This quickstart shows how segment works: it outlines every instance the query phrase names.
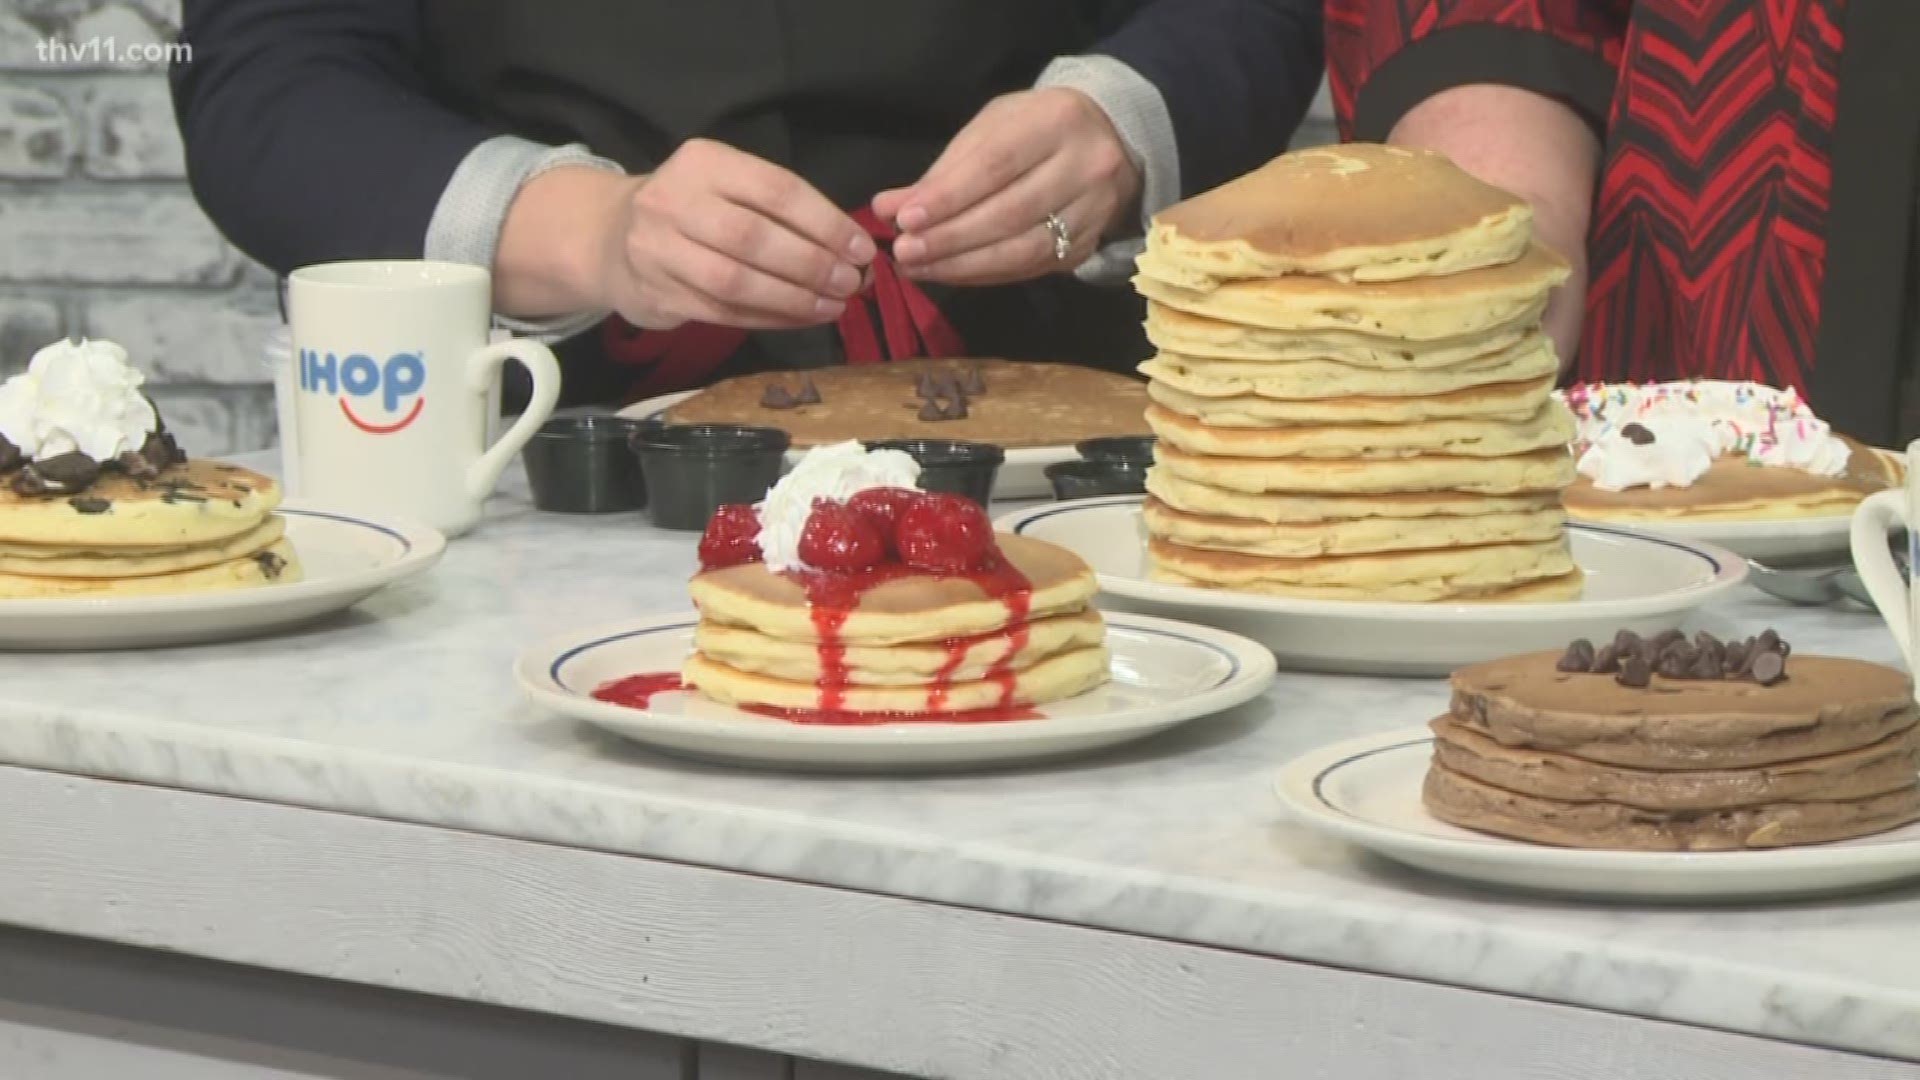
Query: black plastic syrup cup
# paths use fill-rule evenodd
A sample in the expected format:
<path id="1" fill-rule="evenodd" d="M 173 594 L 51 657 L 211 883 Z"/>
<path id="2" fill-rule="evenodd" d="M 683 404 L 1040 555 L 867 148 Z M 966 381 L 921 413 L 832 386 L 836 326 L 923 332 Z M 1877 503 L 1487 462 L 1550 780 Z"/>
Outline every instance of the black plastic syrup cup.
<path id="1" fill-rule="evenodd" d="M 1079 457 L 1088 461 L 1136 463 L 1147 465 L 1152 465 L 1155 437 L 1150 435 L 1137 436 L 1117 436 L 1088 439 L 1075 443 L 1075 450 Z"/>
<path id="2" fill-rule="evenodd" d="M 1128 494 L 1143 494 L 1150 462 L 1122 461 L 1073 460 L 1054 463 L 1046 466 L 1044 472 L 1057 500 Z"/>
<path id="3" fill-rule="evenodd" d="M 785 455 L 791 440 L 787 432 L 773 428 L 704 424 L 696 425 L 658 425 L 634 434 L 631 444 L 641 466 L 649 494 L 648 512 L 655 527 L 677 530 L 703 530 L 715 509 L 724 504 L 759 502 L 782 473 Z"/>
<path id="4" fill-rule="evenodd" d="M 951 493 L 965 496 L 984 507 L 990 502 L 997 473 L 1006 456 L 1004 450 L 996 445 L 964 441 L 909 439 L 876 441 L 864 443 L 869 450 L 892 449 L 906 452 L 920 465 L 919 488 L 925 491 Z"/>
<path id="5" fill-rule="evenodd" d="M 543 511 L 592 514 L 638 510 L 647 504 L 647 489 L 630 440 L 657 422 L 602 415 L 586 415 L 553 419 L 540 426 L 521 453 L 535 507 Z"/>

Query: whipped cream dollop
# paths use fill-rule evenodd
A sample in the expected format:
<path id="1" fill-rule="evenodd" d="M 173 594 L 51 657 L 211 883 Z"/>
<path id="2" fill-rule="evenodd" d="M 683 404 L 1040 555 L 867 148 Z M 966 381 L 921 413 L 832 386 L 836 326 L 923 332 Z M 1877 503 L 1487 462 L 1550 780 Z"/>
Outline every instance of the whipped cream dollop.
<path id="1" fill-rule="evenodd" d="M 1701 380 L 1652 384 L 1591 384 L 1571 387 L 1563 394 L 1578 423 L 1576 468 L 1600 489 L 1616 491 L 1634 487 L 1686 487 L 1696 482 L 1719 456 L 1738 455 L 1757 465 L 1795 468 L 1819 475 L 1838 476 L 1845 472 L 1852 451 L 1793 391 L 1747 382 Z"/>
<path id="2" fill-rule="evenodd" d="M 876 488 L 916 488 L 921 466 L 907 452 L 891 449 L 869 450 L 856 440 L 814 447 L 770 491 L 758 508 L 761 526 L 758 541 L 767 568 L 775 572 L 811 569 L 798 554 L 801 535 L 816 499 L 844 502 L 858 492 Z"/>
<path id="3" fill-rule="evenodd" d="M 77 452 L 99 463 L 110 462 L 124 453 L 139 451 L 160 424 L 155 408 L 140 390 L 145 377 L 128 363 L 128 353 L 116 343 L 102 340 L 58 341 L 39 350 L 31 359 L 27 370 L 0 384 L 0 434 L 30 461 L 44 461 Z"/>

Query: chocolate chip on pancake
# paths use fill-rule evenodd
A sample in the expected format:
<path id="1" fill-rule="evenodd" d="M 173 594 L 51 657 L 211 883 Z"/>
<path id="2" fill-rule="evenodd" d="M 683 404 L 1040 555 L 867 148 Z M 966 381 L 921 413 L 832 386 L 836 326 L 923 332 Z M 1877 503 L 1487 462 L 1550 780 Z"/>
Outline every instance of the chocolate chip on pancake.
<path id="1" fill-rule="evenodd" d="M 803 376 L 801 389 L 795 400 L 800 404 L 821 404 L 823 400 L 820 390 L 811 375 Z"/>
<path id="2" fill-rule="evenodd" d="M 1654 433 L 1645 426 L 1638 423 L 1630 423 L 1621 428 L 1621 435 L 1631 443 L 1637 446 L 1649 445 L 1656 441 Z"/>
<path id="3" fill-rule="evenodd" d="M 24 456 L 18 447 L 4 436 L 0 434 L 0 473 L 10 472 L 21 466 L 24 460 Z"/>
<path id="4" fill-rule="evenodd" d="M 89 515 L 107 513 L 112 507 L 112 501 L 102 498 L 86 496 L 74 496 L 67 501 L 79 513 Z"/>
<path id="5" fill-rule="evenodd" d="M 801 404 L 783 384 L 769 384 L 763 393 L 759 402 L 761 409 L 784 410 L 796 408 Z"/>

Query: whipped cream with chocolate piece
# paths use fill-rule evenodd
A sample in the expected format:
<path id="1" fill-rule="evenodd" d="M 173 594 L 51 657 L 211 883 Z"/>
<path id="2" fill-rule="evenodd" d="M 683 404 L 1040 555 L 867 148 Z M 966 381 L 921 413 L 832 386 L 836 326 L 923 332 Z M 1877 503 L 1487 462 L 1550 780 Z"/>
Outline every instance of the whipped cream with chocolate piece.
<path id="1" fill-rule="evenodd" d="M 1840 477 L 1846 473 L 1852 448 L 1813 413 L 1795 391 L 1746 382 L 1700 380 L 1651 384 L 1587 384 L 1570 388 L 1563 394 L 1579 425 L 1575 445 L 1579 471 L 1601 489 L 1613 492 L 1635 487 L 1688 487 L 1705 475 L 1717 457 L 1739 456 L 1756 465 L 1798 469 L 1817 476 Z"/>
<path id="2" fill-rule="evenodd" d="M 186 460 L 141 388 L 145 377 L 128 363 L 127 352 L 115 343 L 100 340 L 58 341 L 36 352 L 26 371 L 0 383 L 0 480 L 21 495 L 74 495 L 89 488 L 104 470 L 118 470 L 139 479 L 150 479 L 169 466 Z"/>

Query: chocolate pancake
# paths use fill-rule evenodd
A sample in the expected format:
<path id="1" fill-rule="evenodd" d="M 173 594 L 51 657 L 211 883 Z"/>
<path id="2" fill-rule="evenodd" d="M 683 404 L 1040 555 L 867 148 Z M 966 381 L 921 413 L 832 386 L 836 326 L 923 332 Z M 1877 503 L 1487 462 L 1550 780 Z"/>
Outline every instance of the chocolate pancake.
<path id="1" fill-rule="evenodd" d="M 1437 818 L 1465 828 L 1558 846 L 1624 850 L 1703 851 L 1767 848 L 1834 841 L 1885 831 L 1920 819 L 1920 789 L 1914 786 L 1861 799 L 1773 803 L 1715 810 L 1656 811 L 1606 802 L 1569 803 L 1533 797 L 1502 789 L 1437 766 L 1427 772 L 1422 801 Z"/>
<path id="2" fill-rule="evenodd" d="M 1143 383 L 1126 376 L 1073 365 L 1001 360 L 918 360 L 791 372 L 760 373 L 721 381 L 666 411 L 668 422 L 743 424 L 784 429 L 799 448 L 852 440 L 933 439 L 983 442 L 1010 448 L 1061 445 L 1095 437 L 1149 434 L 1143 415 L 1148 402 Z M 965 417 L 923 420 L 927 402 L 920 392 L 929 378 L 960 384 L 965 394 Z M 804 395 L 805 380 L 812 380 L 819 402 L 777 407 L 768 403 Z M 977 367 L 979 390 L 966 390 Z"/>
<path id="3" fill-rule="evenodd" d="M 1785 678 L 1769 686 L 1745 679 L 1673 680 L 1655 674 L 1646 688 L 1624 686 L 1611 675 L 1557 671 L 1560 650 L 1511 657 L 1465 667 L 1454 674 L 1452 714 L 1456 722 L 1505 746 L 1565 753 L 1590 761 L 1639 769 L 1676 770 L 1744 768 L 1807 758 L 1865 747 L 1913 726 L 1919 718 L 1908 675 L 1892 668 L 1859 660 L 1795 654 L 1788 658 Z"/>

